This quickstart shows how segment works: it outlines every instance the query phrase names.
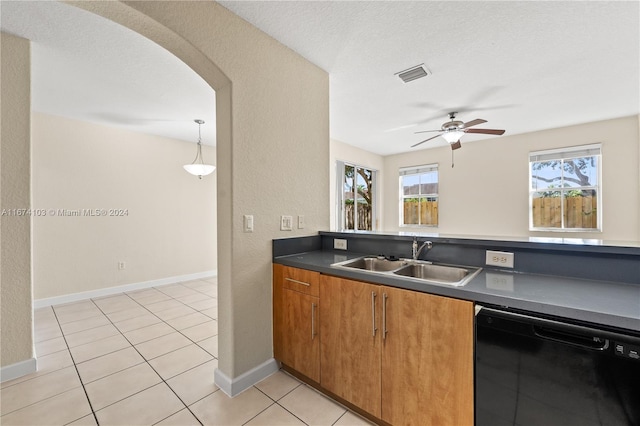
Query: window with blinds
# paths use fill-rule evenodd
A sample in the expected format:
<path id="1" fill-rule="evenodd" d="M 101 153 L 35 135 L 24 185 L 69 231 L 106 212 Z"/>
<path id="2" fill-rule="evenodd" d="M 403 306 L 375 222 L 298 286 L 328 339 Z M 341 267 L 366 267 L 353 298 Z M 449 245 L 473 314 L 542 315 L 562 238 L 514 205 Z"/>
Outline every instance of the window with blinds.
<path id="1" fill-rule="evenodd" d="M 600 144 L 550 150 L 529 153 L 529 216 L 530 230 L 559 231 L 601 231 L 602 218 L 601 173 L 602 152 Z"/>
<path id="2" fill-rule="evenodd" d="M 400 226 L 438 226 L 438 164 L 427 165 L 403 168 L 399 169 L 400 195 Z"/>

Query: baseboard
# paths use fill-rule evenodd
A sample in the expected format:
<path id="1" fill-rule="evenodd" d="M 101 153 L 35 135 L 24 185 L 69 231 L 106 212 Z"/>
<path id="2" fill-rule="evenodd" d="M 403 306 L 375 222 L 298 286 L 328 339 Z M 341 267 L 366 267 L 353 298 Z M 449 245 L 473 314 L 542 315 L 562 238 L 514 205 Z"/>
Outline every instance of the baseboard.
<path id="1" fill-rule="evenodd" d="M 214 373 L 214 382 L 224 393 L 231 397 L 233 397 L 241 393 L 255 384 L 279 370 L 279 366 L 277 362 L 273 357 L 258 366 L 233 379 L 230 378 L 219 369 L 216 369 Z"/>
<path id="2" fill-rule="evenodd" d="M 76 293 L 48 298 L 34 300 L 33 305 L 34 309 L 55 305 L 74 302 L 88 299 L 98 297 L 108 296 L 114 294 L 165 285 L 212 277 L 217 275 L 217 270 L 211 270 L 203 272 L 165 278 L 154 280 L 111 287 Z"/>
<path id="3" fill-rule="evenodd" d="M 37 363 L 36 358 L 31 358 L 26 360 L 16 363 L 0 368 L 0 382 L 4 382 L 18 378 L 28 374 L 35 373 L 37 370 Z"/>

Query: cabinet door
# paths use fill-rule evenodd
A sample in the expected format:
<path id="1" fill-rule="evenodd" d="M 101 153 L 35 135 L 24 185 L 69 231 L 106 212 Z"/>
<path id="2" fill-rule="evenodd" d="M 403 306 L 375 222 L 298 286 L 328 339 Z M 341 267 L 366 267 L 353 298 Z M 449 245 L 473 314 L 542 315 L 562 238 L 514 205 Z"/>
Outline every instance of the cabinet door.
<path id="1" fill-rule="evenodd" d="M 320 348 L 318 332 L 318 318 L 319 298 L 288 289 L 283 289 L 282 337 L 283 347 L 281 353 L 281 361 L 285 364 L 315 381 L 320 382 Z"/>
<path id="2" fill-rule="evenodd" d="M 382 287 L 386 332 L 383 342 L 382 355 L 382 419 L 390 424 L 415 425 L 473 425 L 473 323 L 474 319 L 473 304 L 470 302 L 393 288 Z"/>
<path id="3" fill-rule="evenodd" d="M 289 344 L 283 340 L 284 322 L 284 313 L 286 308 L 283 305 L 284 290 L 288 289 L 313 296 L 318 297 L 319 293 L 319 273 L 292 267 L 284 266 L 280 264 L 273 264 L 273 333 L 274 357 L 282 362 L 283 358 L 283 352 L 286 348 L 285 344 Z"/>
<path id="4" fill-rule="evenodd" d="M 380 286 L 323 275 L 321 277 L 320 296 L 321 378 L 320 383 L 326 389 L 379 418 L 381 405 L 380 366 L 381 360 L 380 349 Z"/>

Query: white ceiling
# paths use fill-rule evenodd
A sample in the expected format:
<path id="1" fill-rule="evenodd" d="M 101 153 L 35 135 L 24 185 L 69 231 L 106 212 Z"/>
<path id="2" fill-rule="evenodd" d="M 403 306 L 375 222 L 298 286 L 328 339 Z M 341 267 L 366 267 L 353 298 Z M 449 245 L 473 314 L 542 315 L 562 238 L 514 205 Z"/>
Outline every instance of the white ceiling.
<path id="1" fill-rule="evenodd" d="M 32 110 L 193 142 L 197 142 L 198 128 L 193 119 L 203 119 L 202 144 L 215 145 L 215 92 L 203 79 L 169 52 L 138 34 L 113 22 L 80 9 L 55 1 L 0 1 L 0 21 L 2 30 L 31 40 L 32 66 Z"/>
<path id="2" fill-rule="evenodd" d="M 431 135 L 414 135 L 416 130 L 439 129 L 450 111 L 459 111 L 462 122 L 482 117 L 489 122 L 476 127 L 504 129 L 508 135 L 636 114 L 640 113 L 640 2 L 617 2 L 570 1 L 566 2 L 472 1 L 220 1 L 224 6 L 330 73 L 331 138 L 384 155 L 411 150 L 411 145 L 425 139 Z M 406 84 L 393 74 L 422 63 L 433 73 L 429 76 Z M 425 148 L 447 144 L 441 137 L 419 146 Z M 480 135 L 464 135 L 462 143 L 489 137 Z"/>
<path id="3" fill-rule="evenodd" d="M 459 111 L 462 122 L 481 117 L 489 122 L 478 127 L 506 129 L 508 135 L 636 114 L 640 113 L 640 3 L 636 1 L 593 2 L 589 1 L 543 2 L 445 1 L 221 1 L 223 5 L 330 73 L 332 138 L 384 155 L 412 150 L 409 146 L 428 137 L 414 134 L 417 130 L 438 129 L 450 111 Z M 194 118 L 204 118 L 203 143 L 215 143 L 215 102 L 213 90 L 188 67 L 157 45 L 120 26 L 76 8 L 56 2 L 0 2 L 2 30 L 33 40 L 33 109 L 186 140 L 196 140 Z M 406 84 L 393 74 L 423 62 L 432 75 Z M 428 148 L 447 144 L 440 137 L 419 147 Z M 490 136 L 464 135 L 463 144 Z"/>

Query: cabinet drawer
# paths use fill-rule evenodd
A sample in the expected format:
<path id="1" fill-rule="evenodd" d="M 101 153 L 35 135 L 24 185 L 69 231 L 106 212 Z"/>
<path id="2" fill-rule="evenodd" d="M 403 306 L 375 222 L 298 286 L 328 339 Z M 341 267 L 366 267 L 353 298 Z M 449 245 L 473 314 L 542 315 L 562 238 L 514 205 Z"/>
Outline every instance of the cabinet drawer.
<path id="1" fill-rule="evenodd" d="M 283 269 L 283 280 L 284 288 L 315 296 L 319 296 L 319 280 L 320 274 L 317 272 L 311 271 L 285 266 Z"/>

